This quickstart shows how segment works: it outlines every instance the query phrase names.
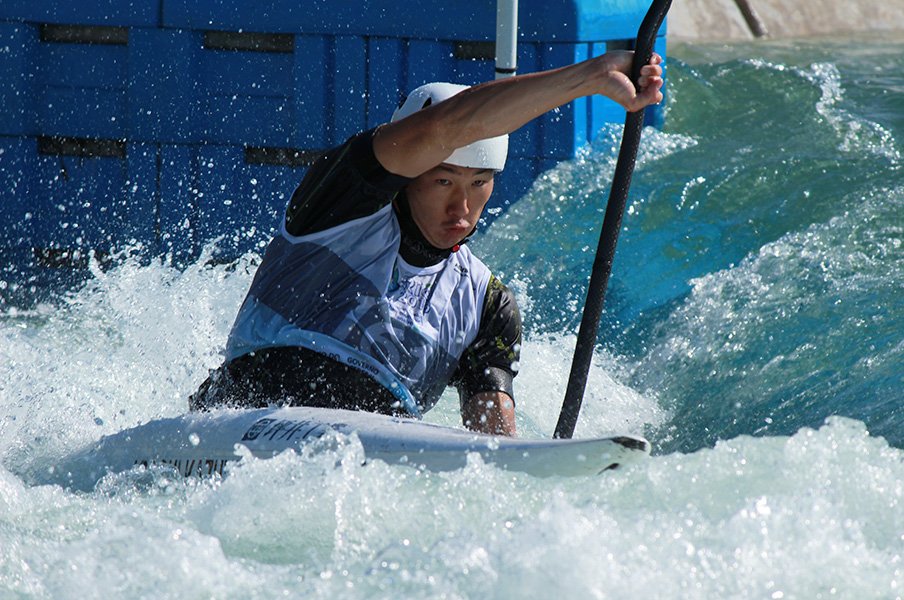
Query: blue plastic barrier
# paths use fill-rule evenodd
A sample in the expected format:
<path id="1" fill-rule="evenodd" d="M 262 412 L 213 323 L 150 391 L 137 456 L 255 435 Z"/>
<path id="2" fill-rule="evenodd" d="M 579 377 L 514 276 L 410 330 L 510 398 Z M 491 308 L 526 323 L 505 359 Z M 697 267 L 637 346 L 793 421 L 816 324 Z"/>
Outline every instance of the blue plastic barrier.
<path id="1" fill-rule="evenodd" d="M 161 0 L 74 0 L 67 2 L 56 0 L 4 0 L 0 6 L 0 20 L 29 22 L 34 23 L 86 25 L 135 27 L 156 27 L 160 25 Z"/>
<path id="2" fill-rule="evenodd" d="M 0 23 L 0 96 L 0 135 L 26 135 L 33 121 L 33 102 L 32 80 L 30 76 L 31 67 L 34 63 L 34 53 L 38 42 L 35 28 L 19 23 Z"/>
<path id="3" fill-rule="evenodd" d="M 192 260 L 208 240 L 219 238 L 217 258 L 225 260 L 258 247 L 279 221 L 282 209 L 313 157 L 358 131 L 386 122 L 405 91 L 436 79 L 472 84 L 494 77 L 495 3 L 424 3 L 273 0 L 258 4 L 239 0 L 76 0 L 66 3 L 43 0 L 6 0 L 0 4 L 0 81 L 0 218 L 11 225 L 0 236 L 0 248 L 25 252 L 58 266 L 91 249 L 106 253 L 138 242 L 151 252 L 171 253 L 177 260 Z M 521 0 L 519 20 L 519 72 L 529 72 L 561 66 L 629 44 L 648 6 L 646 0 Z M 577 100 L 525 126 L 511 137 L 509 160 L 490 205 L 487 220 L 522 195 L 545 169 L 571 157 L 607 123 L 624 121 L 624 110 L 602 97 Z M 659 107 L 648 110 L 649 122 L 660 125 L 663 115 Z M 656 48 L 665 56 L 665 37 Z"/>
<path id="4" fill-rule="evenodd" d="M 2 190 L 2 202 L 0 202 L 0 223 L 3 223 L 3 234 L 0 238 L 0 247 L 12 248 L 29 246 L 34 237 L 33 212 L 31 205 L 31 191 L 34 186 L 33 181 L 37 156 L 35 140 L 22 137 L 0 137 L 0 190 Z"/>

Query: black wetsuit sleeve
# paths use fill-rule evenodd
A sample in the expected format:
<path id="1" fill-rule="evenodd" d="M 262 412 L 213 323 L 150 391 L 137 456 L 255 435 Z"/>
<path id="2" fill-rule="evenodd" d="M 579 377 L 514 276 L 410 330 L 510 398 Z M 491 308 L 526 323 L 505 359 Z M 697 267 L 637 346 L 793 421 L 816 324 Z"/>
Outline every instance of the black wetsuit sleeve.
<path id="1" fill-rule="evenodd" d="M 386 171 L 375 157 L 373 149 L 373 135 L 375 130 L 369 130 L 353 137 L 341 146 L 330 150 L 313 164 L 294 193 L 287 208 L 285 220 L 286 232 L 293 236 L 302 236 L 326 230 L 346 222 L 373 214 L 391 202 L 410 180 Z"/>
<path id="2" fill-rule="evenodd" d="M 461 401 L 465 402 L 476 394 L 484 392 L 504 392 L 514 399 L 512 383 L 517 371 L 517 365 L 520 359 L 520 350 L 522 338 L 522 324 L 519 310 L 512 291 L 492 275 L 487 290 L 477 337 L 463 354 L 452 382 L 458 389 Z"/>

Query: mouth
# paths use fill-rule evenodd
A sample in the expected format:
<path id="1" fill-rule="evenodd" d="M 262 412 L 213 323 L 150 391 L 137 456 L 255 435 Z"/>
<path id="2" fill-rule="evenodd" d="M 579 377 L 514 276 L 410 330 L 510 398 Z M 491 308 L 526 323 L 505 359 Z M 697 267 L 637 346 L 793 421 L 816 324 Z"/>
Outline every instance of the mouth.
<path id="1" fill-rule="evenodd" d="M 466 232 L 470 229 L 470 225 L 467 223 L 459 221 L 443 223 L 443 229 L 450 232 Z"/>

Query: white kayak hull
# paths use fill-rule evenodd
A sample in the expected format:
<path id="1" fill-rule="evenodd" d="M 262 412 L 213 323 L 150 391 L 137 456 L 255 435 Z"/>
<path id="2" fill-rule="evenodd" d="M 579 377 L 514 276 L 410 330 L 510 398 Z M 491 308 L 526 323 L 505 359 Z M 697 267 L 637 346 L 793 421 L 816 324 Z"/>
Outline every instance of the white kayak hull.
<path id="1" fill-rule="evenodd" d="M 356 434 L 362 444 L 366 460 L 380 460 L 390 464 L 405 464 L 437 471 L 453 470 L 465 466 L 469 453 L 478 453 L 484 461 L 500 468 L 542 476 L 568 476 L 595 475 L 619 465 L 635 462 L 649 454 L 650 444 L 641 437 L 630 435 L 571 440 L 536 440 L 485 435 L 410 419 L 352 411 L 305 407 L 245 410 L 224 410 L 160 419 L 103 438 L 94 445 L 69 457 L 58 466 L 55 479 L 72 487 L 89 488 L 106 474 L 126 471 L 140 465 L 169 465 L 185 476 L 205 476 L 221 473 L 228 463 L 240 459 L 239 446 L 244 446 L 253 457 L 268 458 L 289 450 L 299 451 L 306 445 L 328 433 Z"/>

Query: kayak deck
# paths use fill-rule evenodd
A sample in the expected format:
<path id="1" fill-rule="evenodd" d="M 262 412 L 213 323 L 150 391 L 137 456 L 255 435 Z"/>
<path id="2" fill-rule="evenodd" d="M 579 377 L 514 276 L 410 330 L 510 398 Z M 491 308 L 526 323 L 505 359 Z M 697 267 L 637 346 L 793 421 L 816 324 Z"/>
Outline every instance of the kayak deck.
<path id="1" fill-rule="evenodd" d="M 160 419 L 108 436 L 62 461 L 56 472 L 66 485 L 91 488 L 105 474 L 126 471 L 139 465 L 169 465 L 185 476 L 205 476 L 221 473 L 227 464 L 240 459 L 239 446 L 244 446 L 255 458 L 269 458 L 288 450 L 300 451 L 305 446 L 330 434 L 356 435 L 362 444 L 366 460 L 380 460 L 390 464 L 405 464 L 435 471 L 448 471 L 466 466 L 468 454 L 477 453 L 486 462 L 503 469 L 525 472 L 537 476 L 568 476 L 595 475 L 619 465 L 637 461 L 649 454 L 650 446 L 645 439 L 630 434 L 587 439 L 526 439 L 495 436 L 442 426 L 411 419 L 362 412 L 308 407 L 290 407 L 247 410 L 221 410 Z"/>

